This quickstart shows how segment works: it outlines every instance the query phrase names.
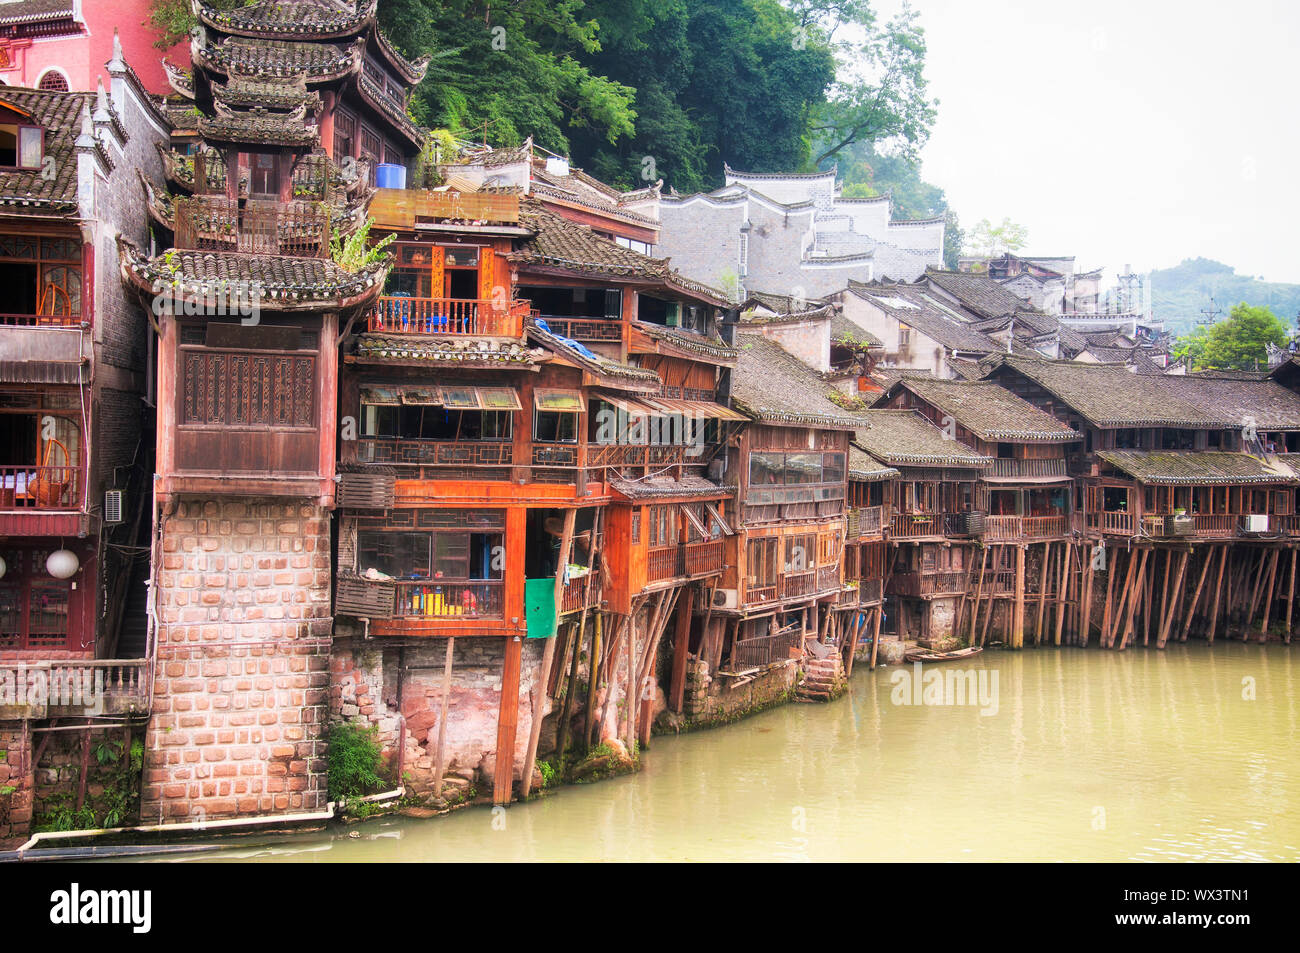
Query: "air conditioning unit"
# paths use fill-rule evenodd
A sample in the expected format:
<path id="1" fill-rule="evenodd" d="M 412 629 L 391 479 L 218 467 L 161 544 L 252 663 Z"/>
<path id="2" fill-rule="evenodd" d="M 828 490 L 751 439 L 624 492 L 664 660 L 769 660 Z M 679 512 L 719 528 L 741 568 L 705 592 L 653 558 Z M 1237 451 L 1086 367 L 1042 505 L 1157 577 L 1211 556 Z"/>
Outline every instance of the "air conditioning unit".
<path id="1" fill-rule="evenodd" d="M 1244 531 L 1248 533 L 1264 533 L 1268 532 L 1268 516 L 1265 514 L 1251 514 L 1244 517 Z"/>
<path id="2" fill-rule="evenodd" d="M 713 591 L 713 607 L 724 609 L 736 609 L 738 606 L 738 589 L 731 589 L 715 588 Z"/>
<path id="3" fill-rule="evenodd" d="M 103 511 L 103 523 L 108 524 L 119 524 L 123 522 L 124 504 L 124 490 L 118 489 L 112 489 L 105 492 Z"/>

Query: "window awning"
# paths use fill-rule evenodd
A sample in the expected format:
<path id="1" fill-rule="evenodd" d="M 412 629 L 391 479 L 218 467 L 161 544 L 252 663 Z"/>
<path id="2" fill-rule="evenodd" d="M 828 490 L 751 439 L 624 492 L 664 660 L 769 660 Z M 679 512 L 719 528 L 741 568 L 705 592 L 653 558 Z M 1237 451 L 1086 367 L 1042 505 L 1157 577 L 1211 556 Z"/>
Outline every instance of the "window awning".
<path id="1" fill-rule="evenodd" d="M 402 404 L 414 406 L 436 406 L 441 405 L 442 401 L 440 390 L 436 387 L 403 387 L 400 394 Z"/>
<path id="2" fill-rule="evenodd" d="M 370 387 L 361 389 L 360 396 L 362 404 L 377 406 L 397 406 L 401 404 L 400 389 L 393 388 Z"/>
<path id="3" fill-rule="evenodd" d="M 481 387 L 478 391 L 481 409 L 492 411 L 518 411 L 522 409 L 518 394 L 514 388 L 502 387 L 491 388 Z"/>
<path id="4" fill-rule="evenodd" d="M 688 522 L 703 539 L 707 540 L 711 538 L 711 534 L 699 517 L 692 509 L 690 504 L 679 504 L 679 510 Z"/>
<path id="5" fill-rule="evenodd" d="M 507 387 L 472 387 L 424 385 L 411 385 L 396 387 L 363 387 L 360 392 L 362 405 L 379 406 L 440 406 L 454 410 L 517 411 L 522 409 L 517 390 Z"/>
<path id="6" fill-rule="evenodd" d="M 710 401 L 695 401 L 656 397 L 641 399 L 645 404 L 658 410 L 663 415 L 679 415 L 686 418 L 691 418 L 744 421 L 748 419 L 739 412 Z"/>
<path id="7" fill-rule="evenodd" d="M 581 391 L 551 388 L 535 388 L 533 392 L 535 406 L 538 410 L 550 412 L 573 413 L 585 411 L 586 407 L 585 400 Z"/>
<path id="8" fill-rule="evenodd" d="M 662 411 L 622 396 L 602 392 L 598 395 L 600 400 L 611 405 L 631 417 L 654 417 L 664 415 Z"/>
<path id="9" fill-rule="evenodd" d="M 724 518 L 715 503 L 705 501 L 704 505 L 707 511 L 722 530 L 724 535 L 730 536 L 736 534 L 730 525 Z"/>

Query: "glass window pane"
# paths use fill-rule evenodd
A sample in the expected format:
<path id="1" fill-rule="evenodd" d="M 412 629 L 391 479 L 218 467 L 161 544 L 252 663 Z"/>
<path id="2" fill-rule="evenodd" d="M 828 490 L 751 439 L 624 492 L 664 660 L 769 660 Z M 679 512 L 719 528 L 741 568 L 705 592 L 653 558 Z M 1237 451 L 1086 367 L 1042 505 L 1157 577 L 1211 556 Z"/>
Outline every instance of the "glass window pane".
<path id="1" fill-rule="evenodd" d="M 19 165 L 25 168 L 36 168 L 42 165 L 42 132 L 39 128 L 31 127 L 21 127 L 19 131 L 19 148 L 20 152 Z"/>

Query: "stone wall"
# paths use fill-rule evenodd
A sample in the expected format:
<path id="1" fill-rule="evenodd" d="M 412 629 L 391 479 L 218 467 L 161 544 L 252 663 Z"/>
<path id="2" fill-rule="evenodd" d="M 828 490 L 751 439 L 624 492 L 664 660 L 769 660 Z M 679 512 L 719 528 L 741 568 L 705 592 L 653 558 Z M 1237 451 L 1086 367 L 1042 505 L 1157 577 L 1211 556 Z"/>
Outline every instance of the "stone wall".
<path id="1" fill-rule="evenodd" d="M 434 780 L 446 645 L 446 638 L 413 639 L 404 645 L 382 644 L 351 637 L 337 641 L 330 658 L 330 717 L 376 727 L 391 779 L 396 783 L 403 774 L 408 787 L 421 794 L 431 788 Z M 466 779 L 483 793 L 491 791 L 496 769 L 497 739 L 505 648 L 505 638 L 474 635 L 455 639 L 445 746 L 446 774 Z M 515 743 L 514 780 L 520 779 L 532 721 L 531 692 L 540 668 L 544 641 L 524 639 L 522 649 L 518 720 Z M 405 729 L 404 752 L 398 752 L 403 725 Z"/>
<path id="2" fill-rule="evenodd" d="M 30 736 L 22 723 L 8 722 L 0 725 L 0 846 L 9 841 L 25 839 L 29 833 L 32 814 L 32 784 Z"/>
<path id="3" fill-rule="evenodd" d="M 683 711 L 689 727 L 702 727 L 727 723 L 754 712 L 786 700 L 792 692 L 797 681 L 799 666 L 795 660 L 775 665 L 745 684 L 735 686 L 734 680 L 710 677 L 706 660 L 692 659 L 688 662 Z"/>
<path id="4" fill-rule="evenodd" d="M 157 652 L 153 707 L 145 748 L 145 779 L 142 812 L 145 823 L 320 810 L 326 802 L 324 729 L 328 702 L 328 660 L 332 626 L 328 513 L 316 504 L 297 502 L 184 500 L 162 522 L 162 569 L 157 575 Z"/>

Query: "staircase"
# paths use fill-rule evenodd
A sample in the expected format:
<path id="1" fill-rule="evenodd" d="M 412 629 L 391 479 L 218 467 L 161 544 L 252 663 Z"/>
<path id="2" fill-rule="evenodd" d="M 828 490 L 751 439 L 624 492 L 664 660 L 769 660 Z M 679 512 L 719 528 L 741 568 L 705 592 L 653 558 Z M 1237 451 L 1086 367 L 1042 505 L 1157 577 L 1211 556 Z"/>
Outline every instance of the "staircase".
<path id="1" fill-rule="evenodd" d="M 839 653 L 835 653 L 825 658 L 810 657 L 805 660 L 803 676 L 795 690 L 795 696 L 798 701 L 809 702 L 826 702 L 838 697 L 844 690 L 846 682 Z"/>
<path id="2" fill-rule="evenodd" d="M 119 658 L 128 659 L 145 658 L 147 650 L 147 599 L 148 589 L 146 584 L 149 574 L 149 561 L 145 553 L 132 560 L 126 594 L 126 602 L 115 655 Z"/>

